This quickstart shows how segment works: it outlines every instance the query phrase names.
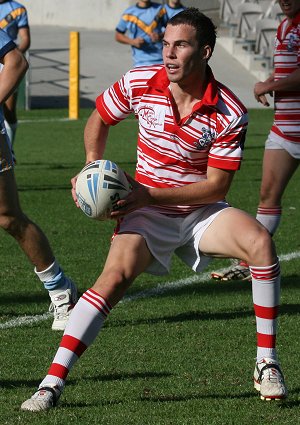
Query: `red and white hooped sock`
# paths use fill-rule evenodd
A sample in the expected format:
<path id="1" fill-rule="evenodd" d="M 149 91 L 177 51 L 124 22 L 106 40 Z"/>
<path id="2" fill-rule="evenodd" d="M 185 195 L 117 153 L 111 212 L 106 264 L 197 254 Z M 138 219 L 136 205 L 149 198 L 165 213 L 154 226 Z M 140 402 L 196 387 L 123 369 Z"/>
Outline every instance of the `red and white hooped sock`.
<path id="1" fill-rule="evenodd" d="M 261 267 L 250 266 L 250 270 L 252 278 L 252 288 L 254 308 L 256 318 L 257 336 L 257 361 L 259 361 L 266 357 L 276 359 L 276 343 L 277 321 L 280 299 L 280 266 L 278 261 L 271 266 Z"/>
<path id="2" fill-rule="evenodd" d="M 272 236 L 275 233 L 280 223 L 282 213 L 282 209 L 280 205 L 275 207 L 269 207 L 271 208 L 263 207 L 258 207 L 257 211 L 256 218 L 269 232 Z"/>
<path id="3" fill-rule="evenodd" d="M 74 364 L 94 340 L 100 331 L 106 318 L 112 309 L 111 305 L 100 295 L 91 288 L 84 293 L 75 306 L 72 312 L 68 322 L 58 350 L 50 367 L 47 375 L 41 383 L 39 387 L 43 387 L 51 385 L 56 385 L 61 388 L 63 388 L 68 374 Z"/>

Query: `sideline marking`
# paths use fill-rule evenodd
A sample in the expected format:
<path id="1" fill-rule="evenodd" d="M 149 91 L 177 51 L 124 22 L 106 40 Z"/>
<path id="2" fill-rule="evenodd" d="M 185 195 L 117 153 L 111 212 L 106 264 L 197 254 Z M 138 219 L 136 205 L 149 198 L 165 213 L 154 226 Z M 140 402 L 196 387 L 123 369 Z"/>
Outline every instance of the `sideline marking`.
<path id="1" fill-rule="evenodd" d="M 185 286 L 190 285 L 196 282 L 205 282 L 211 279 L 210 274 L 212 272 L 207 272 L 200 275 L 196 274 L 184 279 L 180 279 L 176 281 L 166 282 L 158 285 L 154 288 L 139 292 L 133 295 L 125 296 L 123 300 L 118 303 L 120 304 L 133 301 L 137 299 L 149 298 L 153 296 L 158 296 L 167 292 L 170 290 L 181 288 Z M 24 325 L 28 325 L 45 320 L 49 319 L 52 315 L 52 313 L 48 312 L 41 315 L 31 316 L 22 316 L 4 323 L 0 324 L 0 329 L 6 329 L 19 327 Z M 296 251 L 288 254 L 279 256 L 280 261 L 289 261 L 300 258 L 300 251 Z M 218 270 L 218 272 L 221 272 L 227 268 Z"/>
<path id="2" fill-rule="evenodd" d="M 26 124 L 33 123 L 37 123 L 58 122 L 75 122 L 82 121 L 86 122 L 88 118 L 88 117 L 85 118 L 71 119 L 67 117 L 62 117 L 64 118 L 47 118 L 27 119 L 20 119 L 19 118 L 18 123 Z M 128 123 L 137 123 L 137 122 L 134 118 L 130 118 L 122 121 Z"/>
<path id="3" fill-rule="evenodd" d="M 202 274 L 196 274 L 185 279 L 181 279 L 173 282 L 166 282 L 158 285 L 154 288 L 139 292 L 130 296 L 126 296 L 118 303 L 130 302 L 137 299 L 141 299 L 147 297 L 158 296 L 167 292 L 170 290 L 175 289 L 181 288 L 188 285 L 192 284 L 196 282 L 205 282 L 211 279 L 211 272 L 207 272 Z M 298 252 L 293 252 L 289 254 L 279 256 L 280 261 L 290 261 L 296 259 L 300 257 L 300 251 L 296 251 Z M 221 273 L 228 268 L 218 270 L 217 272 Z"/>

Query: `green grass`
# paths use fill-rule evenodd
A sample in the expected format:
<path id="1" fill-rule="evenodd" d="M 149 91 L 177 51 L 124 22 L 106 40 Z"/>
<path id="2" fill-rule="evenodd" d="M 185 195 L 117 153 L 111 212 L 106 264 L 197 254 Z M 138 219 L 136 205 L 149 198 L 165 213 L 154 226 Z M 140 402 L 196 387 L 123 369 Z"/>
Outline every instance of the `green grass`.
<path id="1" fill-rule="evenodd" d="M 164 292 L 159 296 L 151 296 L 121 303 L 112 313 L 101 334 L 72 370 L 59 407 L 47 413 L 32 414 L 19 411 L 20 403 L 28 398 L 47 371 L 60 340 L 62 334 L 51 332 L 51 319 L 34 324 L 0 330 L 1 337 L 0 352 L 0 424 L 28 424 L 169 425 L 271 425 L 299 424 L 299 378 L 300 374 L 299 361 L 300 290 L 299 281 L 300 258 L 282 262 L 282 303 L 278 341 L 279 352 L 289 388 L 289 399 L 284 403 L 260 402 L 251 382 L 255 355 L 255 328 L 250 285 L 244 282 L 218 283 L 211 281 L 190 283 Z M 70 192 L 70 180 L 84 165 L 83 130 L 90 111 L 83 110 L 78 121 L 58 120 L 67 117 L 67 110 L 19 112 L 20 124 L 15 148 L 18 161 L 16 173 L 22 205 L 26 213 L 44 229 L 63 268 L 77 283 L 81 292 L 90 287 L 100 272 L 105 260 L 113 227 L 112 222 L 97 222 L 87 219 L 73 204 Z M 31 266 L 13 239 L 1 232 L 0 245 L 1 258 L 0 319 L 1 324 L 25 315 L 40 315 L 46 312 L 49 304 L 48 296 L 35 276 Z M 250 114 L 250 123 L 244 161 L 241 171 L 237 173 L 228 199 L 233 205 L 244 209 L 254 215 L 258 200 L 264 142 L 272 121 L 272 111 L 252 110 Z M 283 202 L 284 213 L 281 225 L 275 237 L 278 253 L 282 255 L 300 251 L 299 234 L 299 169 L 286 191 Z M 112 129 L 105 157 L 115 161 L 130 174 L 134 173 L 136 138 L 136 121 L 128 120 Z M 174 257 L 172 272 L 167 276 L 162 278 L 141 275 L 127 294 L 132 295 L 164 284 L 196 276 Z M 215 260 L 207 270 L 218 269 L 228 264 L 228 260 Z"/>

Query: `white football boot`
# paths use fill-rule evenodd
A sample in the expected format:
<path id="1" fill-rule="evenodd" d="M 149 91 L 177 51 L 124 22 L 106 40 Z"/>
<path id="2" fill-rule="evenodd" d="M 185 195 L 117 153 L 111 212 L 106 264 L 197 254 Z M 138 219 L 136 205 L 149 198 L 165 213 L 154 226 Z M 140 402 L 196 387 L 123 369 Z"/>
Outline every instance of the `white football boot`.
<path id="1" fill-rule="evenodd" d="M 49 294 L 51 299 L 51 303 L 49 309 L 50 312 L 53 312 L 54 316 L 54 320 L 52 324 L 52 330 L 64 331 L 70 315 L 75 305 L 78 300 L 78 296 L 77 289 L 75 285 L 71 280 L 67 278 L 70 286 L 69 288 L 53 295 Z"/>
<path id="2" fill-rule="evenodd" d="M 21 410 L 35 412 L 46 411 L 56 406 L 59 398 L 61 394 L 61 390 L 55 385 L 48 385 L 40 388 L 33 394 L 31 398 L 22 403 Z"/>
<path id="3" fill-rule="evenodd" d="M 260 398 L 263 400 L 279 400 L 283 399 L 287 397 L 287 389 L 285 384 L 283 375 L 279 364 L 276 360 L 268 358 L 264 358 L 260 363 L 256 363 L 254 373 L 254 388 L 260 392 Z"/>
<path id="4" fill-rule="evenodd" d="M 243 261 L 234 259 L 229 267 L 220 272 L 213 272 L 212 271 L 211 276 L 214 280 L 227 281 L 241 280 L 242 281 L 251 281 L 251 276 L 250 271 L 248 265 L 244 262 Z"/>

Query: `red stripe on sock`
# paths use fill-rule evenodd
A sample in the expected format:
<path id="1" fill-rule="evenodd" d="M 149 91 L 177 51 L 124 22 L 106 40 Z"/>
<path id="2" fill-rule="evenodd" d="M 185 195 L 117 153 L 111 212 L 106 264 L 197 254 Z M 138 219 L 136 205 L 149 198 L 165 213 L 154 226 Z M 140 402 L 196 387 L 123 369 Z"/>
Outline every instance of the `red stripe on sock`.
<path id="1" fill-rule="evenodd" d="M 103 306 L 101 306 L 97 303 L 88 298 L 84 293 L 81 298 L 88 302 L 88 303 L 92 305 L 106 318 L 108 314 L 107 313 L 102 307 Z"/>
<path id="2" fill-rule="evenodd" d="M 269 335 L 265 334 L 257 333 L 257 343 L 258 347 L 271 348 L 275 348 L 276 344 L 276 335 Z"/>
<path id="3" fill-rule="evenodd" d="M 96 300 L 97 299 L 100 302 L 105 304 L 105 305 L 108 310 L 108 312 L 110 312 L 112 308 L 111 304 L 102 296 L 98 293 L 92 289 L 90 288 L 87 292 L 90 296 L 94 295 Z"/>
<path id="4" fill-rule="evenodd" d="M 106 315 L 107 315 L 110 313 L 110 309 L 109 308 L 106 304 L 106 300 L 105 302 L 104 298 L 100 297 L 99 294 L 95 295 L 90 291 L 87 291 L 84 295 L 88 296 L 87 297 L 92 299 L 100 308 L 100 309 L 104 310 Z M 84 299 L 86 299 L 85 297 Z"/>
<path id="5" fill-rule="evenodd" d="M 280 306 L 271 307 L 267 307 L 261 306 L 254 304 L 254 308 L 255 314 L 256 316 L 265 319 L 276 319 L 278 315 L 279 307 Z"/>
<path id="6" fill-rule="evenodd" d="M 48 374 L 49 375 L 55 376 L 64 380 L 66 380 L 67 374 L 68 376 L 69 371 L 66 367 L 60 364 L 54 363 L 53 362 L 49 369 Z"/>
<path id="7" fill-rule="evenodd" d="M 258 207 L 257 212 L 257 214 L 266 215 L 272 215 L 276 216 L 277 215 L 281 215 L 282 213 L 282 208 L 279 206 L 275 207 L 271 207 L 269 208 L 263 207 Z"/>
<path id="8" fill-rule="evenodd" d="M 250 270 L 252 278 L 259 280 L 270 280 L 274 279 L 278 276 L 280 275 L 280 267 L 279 263 L 276 263 L 276 264 L 269 267 L 260 268 L 258 267 L 250 267 Z"/>
<path id="9" fill-rule="evenodd" d="M 68 349 L 73 352 L 74 352 L 79 358 L 86 349 L 88 347 L 82 342 L 78 339 L 72 336 L 68 335 L 64 335 L 61 341 L 60 346 L 61 347 Z"/>

